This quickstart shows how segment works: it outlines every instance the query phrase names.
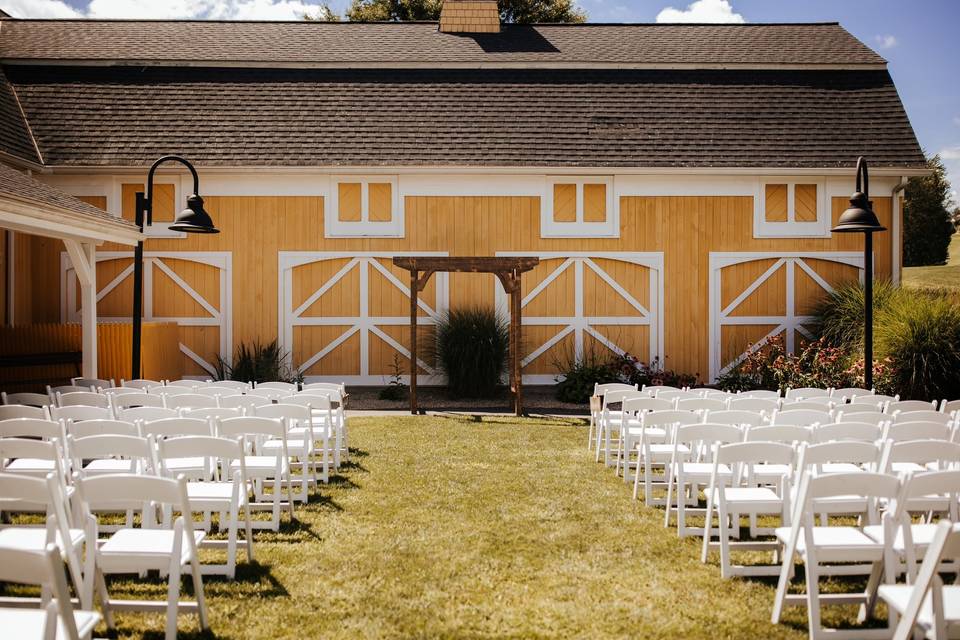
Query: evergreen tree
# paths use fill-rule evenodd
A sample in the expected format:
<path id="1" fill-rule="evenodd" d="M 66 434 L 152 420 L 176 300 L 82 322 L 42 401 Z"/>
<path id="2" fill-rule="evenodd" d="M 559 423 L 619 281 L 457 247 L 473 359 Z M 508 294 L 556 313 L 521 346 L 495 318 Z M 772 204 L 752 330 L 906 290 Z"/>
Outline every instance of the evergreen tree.
<path id="1" fill-rule="evenodd" d="M 948 256 L 948 249 L 954 229 L 947 204 L 951 187 L 946 176 L 946 171 L 941 159 L 938 155 L 928 159 L 929 175 L 909 179 L 905 192 L 904 213 L 904 266 L 919 266 L 944 264 Z"/>

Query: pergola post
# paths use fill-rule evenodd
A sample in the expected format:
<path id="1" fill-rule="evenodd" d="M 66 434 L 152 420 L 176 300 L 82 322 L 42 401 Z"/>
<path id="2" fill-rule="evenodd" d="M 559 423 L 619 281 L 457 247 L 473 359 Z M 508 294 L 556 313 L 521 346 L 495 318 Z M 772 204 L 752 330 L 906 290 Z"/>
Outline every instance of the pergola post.
<path id="1" fill-rule="evenodd" d="M 418 270 L 412 269 L 410 273 L 410 353 L 409 361 L 410 385 L 410 404 L 411 414 L 417 415 L 417 328 Z"/>
<path id="2" fill-rule="evenodd" d="M 513 289 L 510 294 L 511 308 L 511 330 L 510 335 L 511 357 L 511 369 L 514 387 L 514 404 L 515 412 L 518 417 L 523 414 L 521 357 L 522 351 L 521 344 L 522 326 L 522 295 L 520 283 L 520 276 L 517 272 L 512 275 Z"/>
<path id="3" fill-rule="evenodd" d="M 80 284 L 82 340 L 82 376 L 89 378 L 96 378 L 98 369 L 97 354 L 97 306 L 95 245 L 67 239 L 64 243 Z"/>

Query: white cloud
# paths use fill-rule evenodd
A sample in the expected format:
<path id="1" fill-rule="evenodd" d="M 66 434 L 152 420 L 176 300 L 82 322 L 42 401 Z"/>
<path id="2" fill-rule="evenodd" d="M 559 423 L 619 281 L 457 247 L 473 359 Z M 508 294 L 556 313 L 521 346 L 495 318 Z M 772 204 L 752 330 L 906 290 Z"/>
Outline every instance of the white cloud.
<path id="1" fill-rule="evenodd" d="M 954 116 L 952 120 L 954 124 L 960 126 L 960 116 Z"/>
<path id="2" fill-rule="evenodd" d="M 82 13 L 71 7 L 61 0 L 4 0 L 2 7 L 11 16 L 19 18 L 76 18 L 83 17 Z"/>
<path id="3" fill-rule="evenodd" d="M 960 161 L 960 146 L 955 146 L 953 147 L 948 147 L 941 150 L 939 154 L 944 161 Z"/>
<path id="4" fill-rule="evenodd" d="M 154 19 L 284 20 L 298 20 L 306 13 L 316 13 L 320 5 L 319 0 L 96 0 L 90 0 L 86 7 L 79 10 L 72 8 L 62 0 L 2 0 L 5 8 L 12 16 L 26 18 L 111 18 Z"/>
<path id="5" fill-rule="evenodd" d="M 950 198 L 954 206 L 960 205 L 960 200 L 957 193 L 960 188 L 960 145 L 956 145 L 951 147 L 947 147 L 940 150 L 939 154 L 944 164 L 946 170 L 947 178 L 952 187 Z"/>
<path id="6" fill-rule="evenodd" d="M 745 23 L 746 21 L 742 15 L 734 12 L 730 0 L 695 0 L 684 10 L 668 7 L 660 11 L 656 17 L 656 22 L 661 23 Z"/>
<path id="7" fill-rule="evenodd" d="M 898 41 L 896 37 L 890 34 L 884 35 L 876 35 L 875 39 L 878 45 L 882 49 L 890 49 L 898 45 Z"/>

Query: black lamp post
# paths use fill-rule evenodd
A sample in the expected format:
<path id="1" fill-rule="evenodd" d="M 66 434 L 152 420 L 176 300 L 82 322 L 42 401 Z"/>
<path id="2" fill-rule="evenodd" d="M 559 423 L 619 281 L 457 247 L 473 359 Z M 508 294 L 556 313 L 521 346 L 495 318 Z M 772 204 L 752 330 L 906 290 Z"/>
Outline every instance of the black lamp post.
<path id="1" fill-rule="evenodd" d="M 856 190 L 850 199 L 850 206 L 840 217 L 837 225 L 831 230 L 836 233 L 863 233 L 865 237 L 864 268 L 865 273 L 864 282 L 865 305 L 864 318 L 865 323 L 864 334 L 865 384 L 866 389 L 873 389 L 873 233 L 887 230 L 880 223 L 872 208 L 872 203 L 869 199 L 869 187 L 868 168 L 866 160 L 862 156 L 857 159 Z"/>
<path id="2" fill-rule="evenodd" d="M 166 155 L 154 162 L 148 172 L 146 196 L 143 192 L 136 193 L 135 223 L 143 233 L 144 227 L 152 225 L 153 186 L 154 174 L 159 165 L 171 161 L 179 162 L 188 168 L 193 178 L 193 192 L 187 199 L 187 208 L 177 214 L 174 222 L 169 229 L 189 233 L 220 233 L 203 207 L 203 199 L 198 195 L 199 187 L 199 176 L 191 163 L 184 158 L 176 155 Z M 143 271 L 143 240 L 136 244 L 134 259 L 134 282 L 132 324 L 132 377 L 138 380 L 141 376 L 141 338 Z"/>

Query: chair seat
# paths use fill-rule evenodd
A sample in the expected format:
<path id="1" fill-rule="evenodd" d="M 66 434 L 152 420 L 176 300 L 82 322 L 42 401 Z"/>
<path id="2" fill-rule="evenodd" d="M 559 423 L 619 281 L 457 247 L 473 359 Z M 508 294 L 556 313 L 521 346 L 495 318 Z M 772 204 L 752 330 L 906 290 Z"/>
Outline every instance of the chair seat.
<path id="1" fill-rule="evenodd" d="M 929 469 L 923 465 L 910 462 L 894 462 L 890 464 L 892 473 L 896 474 L 908 472 L 913 472 L 911 473 L 928 471 Z"/>
<path id="2" fill-rule="evenodd" d="M 187 485 L 188 496 L 191 502 L 200 502 L 212 500 L 227 501 L 232 500 L 234 492 L 234 484 L 231 482 L 188 482 Z"/>
<path id="3" fill-rule="evenodd" d="M 869 537 L 859 529 L 855 527 L 834 526 L 832 527 L 813 527 L 813 542 L 817 549 L 817 557 L 819 562 L 857 562 L 879 560 L 882 556 L 883 544 Z M 780 542 L 786 544 L 789 539 L 791 527 L 777 527 L 774 533 Z M 797 553 L 805 556 L 807 545 L 804 533 L 801 529 L 797 545 Z"/>
<path id="4" fill-rule="evenodd" d="M 703 479 L 709 480 L 713 473 L 714 463 L 707 463 L 685 462 L 680 465 L 676 464 L 672 465 L 674 476 L 681 472 L 681 466 L 683 477 L 688 480 L 692 478 Z M 732 473 L 728 465 L 720 464 L 717 470 L 719 478 L 730 478 Z"/>
<path id="5" fill-rule="evenodd" d="M 309 446 L 305 439 L 287 439 L 287 445 L 288 451 L 303 450 Z M 280 451 L 282 451 L 282 440 L 269 440 L 262 445 L 261 449 L 277 452 L 278 456 Z"/>
<path id="6" fill-rule="evenodd" d="M 115 533 L 99 547 L 98 562 L 106 573 L 123 573 L 152 568 L 161 569 L 168 568 L 175 541 L 175 531 L 167 529 L 140 529 L 122 528 Z M 190 560 L 190 549 L 184 541 L 181 548 L 181 565 Z M 205 538 L 205 532 L 195 530 L 193 534 L 197 545 Z"/>
<path id="7" fill-rule="evenodd" d="M 107 458 L 91 460 L 88 464 L 83 467 L 85 473 L 90 475 L 120 473 L 138 473 L 138 465 L 136 460 L 124 459 Z"/>
<path id="8" fill-rule="evenodd" d="M 245 456 L 244 460 L 247 473 L 248 476 L 256 476 L 261 477 L 265 475 L 272 478 L 278 466 L 277 461 L 280 460 L 280 464 L 281 472 L 285 472 L 287 468 L 287 461 L 280 456 Z M 230 467 L 232 475 L 240 470 L 240 466 L 238 461 L 233 461 Z"/>
<path id="9" fill-rule="evenodd" d="M 879 585 L 878 596 L 885 601 L 890 608 L 902 614 L 905 610 L 913 593 L 914 586 L 898 584 L 896 585 Z M 943 615 L 948 627 L 948 635 L 952 637 L 955 635 L 950 631 L 955 631 L 960 620 L 960 586 L 948 585 L 943 588 Z M 931 597 L 928 593 L 922 605 L 917 621 L 918 625 L 928 630 L 933 627 L 933 615 Z"/>
<path id="10" fill-rule="evenodd" d="M 39 527 L 11 527 L 0 530 L 0 547 L 28 550 L 41 551 L 45 548 L 47 539 L 47 532 L 45 528 Z M 78 548 L 83 544 L 85 536 L 84 531 L 80 529 L 69 529 L 72 547 Z M 58 530 L 55 534 L 55 542 L 59 548 L 63 549 L 63 539 Z"/>
<path id="11" fill-rule="evenodd" d="M 910 526 L 912 541 L 915 549 L 926 549 L 932 542 L 938 526 L 937 524 L 915 524 Z M 882 525 L 867 525 L 862 530 L 871 538 L 882 544 L 884 541 L 884 529 Z M 895 539 L 893 545 L 893 549 L 898 552 L 905 551 L 902 528 L 897 527 Z"/>
<path id="12" fill-rule="evenodd" d="M 724 490 L 725 501 L 728 511 L 735 508 L 743 508 L 755 513 L 781 513 L 783 501 L 772 489 L 764 487 L 731 487 Z M 714 503 L 719 502 L 719 490 L 714 488 Z"/>
<path id="13" fill-rule="evenodd" d="M 851 473 L 865 471 L 862 467 L 856 464 L 850 463 L 826 463 L 820 466 L 821 473 Z"/>
<path id="14" fill-rule="evenodd" d="M 46 474 L 55 471 L 55 462 L 51 460 L 28 458 L 20 458 L 9 462 L 6 466 L 4 470 L 10 472 L 28 474 L 34 473 L 39 474 Z"/>
<path id="15" fill-rule="evenodd" d="M 0 608 L 0 627 L 3 631 L 5 637 L 21 640 L 41 639 L 45 638 L 44 629 L 47 616 L 46 611 L 39 609 L 11 608 Z M 73 614 L 79 637 L 83 637 L 92 632 L 101 619 L 99 612 L 75 610 Z M 69 637 L 58 615 L 57 640 L 64 639 Z"/>
<path id="16" fill-rule="evenodd" d="M 772 478 L 777 479 L 790 473 L 792 469 L 790 465 L 785 464 L 763 463 L 751 465 L 752 474 L 754 478 L 770 479 Z"/>

